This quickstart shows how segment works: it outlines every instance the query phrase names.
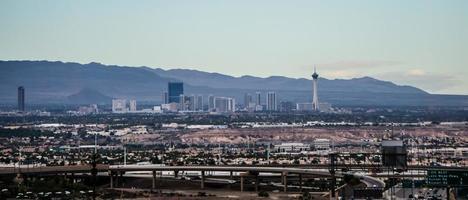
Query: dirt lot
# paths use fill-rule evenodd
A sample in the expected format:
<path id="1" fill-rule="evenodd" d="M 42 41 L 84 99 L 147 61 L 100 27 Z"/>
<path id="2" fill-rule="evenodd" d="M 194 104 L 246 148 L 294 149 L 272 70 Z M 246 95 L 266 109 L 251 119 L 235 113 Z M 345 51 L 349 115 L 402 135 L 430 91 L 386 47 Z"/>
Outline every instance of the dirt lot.
<path id="1" fill-rule="evenodd" d="M 184 130 L 167 133 L 159 133 L 139 135 L 126 135 L 133 140 L 144 141 L 164 141 L 162 140 L 178 141 L 184 143 L 215 143 L 213 144 L 222 143 L 239 144 L 249 142 L 271 142 L 275 143 L 282 142 L 311 142 L 317 138 L 325 138 L 330 139 L 337 144 L 342 143 L 351 143 L 366 140 L 371 140 L 385 138 L 392 135 L 392 131 L 390 127 L 379 127 L 370 126 L 366 127 L 329 127 L 307 128 L 252 128 L 197 130 L 190 131 Z M 464 126 L 453 127 L 447 126 L 432 126 L 428 127 L 394 127 L 393 130 L 393 135 L 397 137 L 406 137 L 425 138 L 423 137 L 436 138 L 451 137 L 455 138 L 457 142 L 464 143 L 468 142 L 468 127 Z"/>

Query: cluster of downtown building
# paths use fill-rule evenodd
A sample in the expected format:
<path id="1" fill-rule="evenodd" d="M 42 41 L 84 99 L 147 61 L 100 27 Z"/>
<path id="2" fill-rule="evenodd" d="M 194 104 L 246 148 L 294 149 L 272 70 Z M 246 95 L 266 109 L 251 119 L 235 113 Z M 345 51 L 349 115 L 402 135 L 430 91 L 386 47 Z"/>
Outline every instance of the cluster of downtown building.
<path id="1" fill-rule="evenodd" d="M 312 102 L 299 103 L 295 103 L 287 101 L 278 103 L 277 93 L 272 91 L 264 93 L 259 92 L 251 93 L 245 93 L 244 96 L 243 104 L 235 104 L 237 103 L 236 99 L 231 97 L 208 95 L 206 99 L 202 94 L 196 94 L 186 95 L 184 92 L 184 86 L 183 82 L 169 82 L 166 91 L 163 92 L 162 97 L 162 104 L 159 106 L 155 106 L 151 109 L 137 110 L 136 100 L 129 100 L 129 104 L 126 99 L 114 99 L 112 103 L 112 113 L 152 113 L 175 112 L 205 112 L 226 113 L 230 113 L 238 111 L 250 112 L 271 111 L 279 111 L 283 112 L 294 111 L 307 111 L 328 112 L 332 111 L 331 105 L 328 103 L 318 103 L 318 97 L 317 86 L 318 74 L 314 72 L 312 76 L 313 80 L 313 85 Z"/>
<path id="2" fill-rule="evenodd" d="M 231 97 L 209 95 L 205 96 L 198 94 L 186 95 L 184 92 L 184 82 L 169 82 L 167 86 L 167 90 L 162 93 L 162 104 L 149 108 L 137 110 L 137 101 L 134 99 L 129 100 L 125 99 L 112 99 L 112 113 L 152 113 L 175 112 L 205 112 L 230 113 L 238 111 L 249 112 L 274 111 L 286 112 L 293 111 L 306 111 L 329 112 L 333 111 L 329 103 L 318 102 L 318 95 L 317 88 L 318 74 L 314 72 L 312 76 L 312 86 L 313 90 L 312 97 L 312 102 L 296 103 L 288 101 L 283 101 L 278 103 L 277 93 L 272 91 L 263 93 L 259 92 L 251 93 L 245 93 L 243 98 L 243 103 L 238 104 L 235 98 Z M 77 111 L 67 111 L 71 114 L 83 115 L 90 114 L 96 114 L 100 112 L 96 103 L 88 106 L 80 106 Z M 18 89 L 18 113 L 25 113 L 25 88 L 21 85 Z"/>
<path id="3" fill-rule="evenodd" d="M 210 95 L 208 97 L 208 101 L 201 95 L 184 95 L 184 84 L 181 82 L 169 82 L 168 84 L 167 91 L 164 91 L 162 98 L 163 103 L 159 106 L 154 106 L 153 109 L 149 109 L 137 110 L 136 104 L 136 100 L 130 100 L 128 105 L 127 100 L 123 99 L 114 99 L 112 103 L 112 113 L 152 113 L 175 112 L 210 112 L 227 113 L 236 111 L 236 102 L 234 98 L 226 97 L 222 97 Z"/>

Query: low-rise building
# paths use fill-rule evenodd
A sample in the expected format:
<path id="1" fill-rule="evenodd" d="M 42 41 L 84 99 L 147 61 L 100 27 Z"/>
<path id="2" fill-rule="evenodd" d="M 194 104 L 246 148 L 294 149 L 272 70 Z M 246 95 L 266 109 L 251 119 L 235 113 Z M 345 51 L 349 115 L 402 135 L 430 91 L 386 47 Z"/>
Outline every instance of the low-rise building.
<path id="1" fill-rule="evenodd" d="M 283 143 L 279 145 L 275 145 L 275 151 L 279 153 L 291 153 L 296 152 L 309 151 L 310 149 L 310 145 L 301 143 Z"/>
<path id="2" fill-rule="evenodd" d="M 329 151 L 330 149 L 330 140 L 328 139 L 318 139 L 314 140 L 314 149 L 317 151 Z"/>

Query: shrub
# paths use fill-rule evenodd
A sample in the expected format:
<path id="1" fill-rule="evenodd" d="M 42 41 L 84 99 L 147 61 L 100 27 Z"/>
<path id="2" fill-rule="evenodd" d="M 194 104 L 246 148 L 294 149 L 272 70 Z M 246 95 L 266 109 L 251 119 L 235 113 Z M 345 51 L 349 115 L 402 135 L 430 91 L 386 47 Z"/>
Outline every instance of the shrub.
<path id="1" fill-rule="evenodd" d="M 260 191 L 258 194 L 259 197 L 269 197 L 269 193 L 265 191 Z"/>

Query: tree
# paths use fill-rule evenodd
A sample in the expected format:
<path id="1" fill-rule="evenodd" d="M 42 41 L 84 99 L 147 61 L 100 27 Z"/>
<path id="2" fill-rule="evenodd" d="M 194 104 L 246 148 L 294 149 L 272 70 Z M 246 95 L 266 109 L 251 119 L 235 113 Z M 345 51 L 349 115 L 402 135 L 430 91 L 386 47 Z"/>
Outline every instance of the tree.
<path id="1" fill-rule="evenodd" d="M 269 193 L 265 191 L 260 191 L 258 194 L 259 197 L 269 197 Z"/>
<path id="2" fill-rule="evenodd" d="M 312 197 L 309 192 L 303 192 L 302 196 L 298 199 L 303 200 L 311 200 L 312 198 Z"/>
<path id="3" fill-rule="evenodd" d="M 151 158 L 151 163 L 154 164 L 161 164 L 161 160 L 157 157 L 159 156 L 155 156 Z"/>

